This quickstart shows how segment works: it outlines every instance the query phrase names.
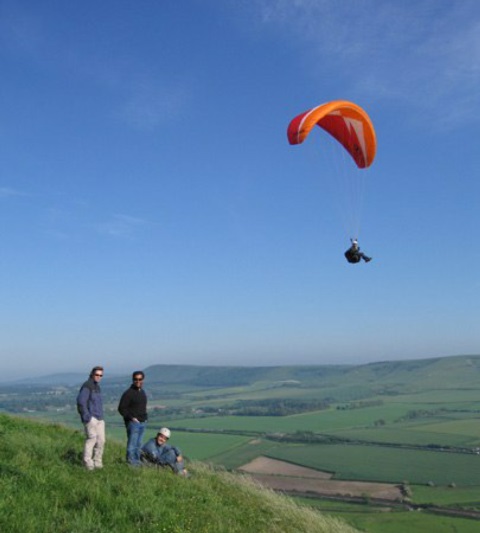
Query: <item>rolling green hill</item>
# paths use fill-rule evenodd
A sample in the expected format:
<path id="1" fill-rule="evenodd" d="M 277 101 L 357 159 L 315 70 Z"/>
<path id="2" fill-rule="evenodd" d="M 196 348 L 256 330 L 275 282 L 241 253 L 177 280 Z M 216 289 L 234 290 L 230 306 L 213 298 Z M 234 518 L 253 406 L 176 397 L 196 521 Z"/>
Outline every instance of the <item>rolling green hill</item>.
<path id="1" fill-rule="evenodd" d="M 319 365 L 297 366 L 245 367 L 232 367 L 177 365 L 154 365 L 145 369 L 149 384 L 162 384 L 166 385 L 181 384 L 197 387 L 223 387 L 250 386 L 258 382 L 268 382 L 287 385 L 291 382 L 301 386 L 330 387 L 372 384 L 379 388 L 392 388 L 402 385 L 402 392 L 417 391 L 427 388 L 443 388 L 447 389 L 476 387 L 480 386 L 480 355 L 472 355 L 415 360 L 379 362 L 360 365 Z"/>
<path id="2" fill-rule="evenodd" d="M 103 533 L 107 532 L 126 533 L 137 531 L 144 533 L 208 533 L 280 532 L 311 533 L 355 533 L 352 528 L 340 521 L 299 505 L 287 498 L 258 487 L 246 478 L 223 471 L 215 471 L 200 463 L 189 465 L 193 477 L 186 479 L 175 476 L 168 470 L 149 468 L 132 469 L 124 463 L 124 447 L 117 443 L 107 442 L 104 469 L 91 472 L 81 467 L 82 433 L 54 424 L 44 424 L 0 414 L 0 531 L 11 533 Z"/>

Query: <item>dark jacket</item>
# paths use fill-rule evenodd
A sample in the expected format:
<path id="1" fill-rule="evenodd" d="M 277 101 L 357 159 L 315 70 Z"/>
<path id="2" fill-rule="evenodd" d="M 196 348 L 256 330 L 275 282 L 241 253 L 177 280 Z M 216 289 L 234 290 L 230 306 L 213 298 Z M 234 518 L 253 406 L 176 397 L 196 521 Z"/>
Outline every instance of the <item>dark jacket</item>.
<path id="1" fill-rule="evenodd" d="M 99 420 L 103 420 L 103 401 L 100 386 L 94 380 L 90 378 L 82 385 L 76 399 L 77 405 L 77 409 L 81 417 L 82 422 L 86 424 L 94 417 Z"/>
<path id="2" fill-rule="evenodd" d="M 124 419 L 126 426 L 134 417 L 140 422 L 144 422 L 148 420 L 147 409 L 147 397 L 145 391 L 141 388 L 139 388 L 132 384 L 130 388 L 125 391 L 122 396 L 119 403 L 118 410 Z"/>
<path id="3" fill-rule="evenodd" d="M 348 262 L 352 263 L 356 263 L 360 262 L 361 259 L 363 254 L 361 253 L 359 248 L 358 247 L 356 248 L 352 246 L 345 252 L 345 256 Z"/>

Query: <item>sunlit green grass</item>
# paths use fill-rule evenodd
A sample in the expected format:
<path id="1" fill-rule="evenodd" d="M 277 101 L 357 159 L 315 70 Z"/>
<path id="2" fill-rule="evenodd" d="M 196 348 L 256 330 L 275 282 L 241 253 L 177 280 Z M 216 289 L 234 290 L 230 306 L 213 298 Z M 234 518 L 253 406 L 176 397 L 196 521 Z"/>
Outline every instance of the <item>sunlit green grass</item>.
<path id="1" fill-rule="evenodd" d="M 133 532 L 150 533 L 243 533 L 248 531 L 278 533 L 295 531 L 309 533 L 353 533 L 352 529 L 339 520 L 330 518 L 300 506 L 290 499 L 260 488 L 246 477 L 215 471 L 199 463 L 189 464 L 192 475 L 188 480 L 175 475 L 168 469 L 145 468 L 131 468 L 124 463 L 124 446 L 112 441 L 107 444 L 103 469 L 90 472 L 81 467 L 82 434 L 57 425 L 36 423 L 27 420 L 0 415 L 0 531 L 7 533 L 100 533 L 110 532 L 127 533 Z"/>

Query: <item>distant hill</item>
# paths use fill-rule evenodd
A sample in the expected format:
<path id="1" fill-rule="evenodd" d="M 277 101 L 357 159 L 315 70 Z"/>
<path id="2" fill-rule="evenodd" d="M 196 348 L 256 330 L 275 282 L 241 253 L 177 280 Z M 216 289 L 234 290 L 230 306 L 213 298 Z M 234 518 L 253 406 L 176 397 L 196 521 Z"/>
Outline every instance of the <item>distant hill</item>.
<path id="1" fill-rule="evenodd" d="M 0 382 L 0 386 L 11 385 L 11 384 L 18 385 L 45 386 L 80 386 L 88 377 L 88 371 L 80 373 L 58 373 L 35 377 L 14 380 L 13 382 Z M 108 379 L 115 380 L 121 379 L 122 382 L 128 381 L 131 377 L 118 374 L 109 374 Z"/>
<path id="2" fill-rule="evenodd" d="M 56 385 L 73 386 L 82 384 L 88 376 L 84 373 L 58 373 L 37 377 L 14 380 L 14 384 L 25 385 L 42 385 L 49 386 Z"/>
<path id="3" fill-rule="evenodd" d="M 11 533 L 40 533 L 63 532 L 87 533 L 140 531 L 144 533 L 226 533 L 356 533 L 352 528 L 339 520 L 299 505 L 290 499 L 259 487 L 247 478 L 222 471 L 216 472 L 202 464 L 189 465 L 192 476 L 188 479 L 176 476 L 169 470 L 144 467 L 133 469 L 124 463 L 124 446 L 114 442 L 107 443 L 103 470 L 87 471 L 81 466 L 82 434 L 57 425 L 37 423 L 0 414 L 0 484 L 2 491 L 0 502 L 0 531 Z"/>
<path id="4" fill-rule="evenodd" d="M 348 366 L 280 366 L 258 367 L 223 366 L 162 365 L 152 365 L 145 370 L 149 382 L 154 383 L 175 384 L 182 384 L 205 387 L 226 387 L 250 385 L 257 382 L 266 381 L 278 382 L 292 380 L 310 383 L 338 377 L 348 372 Z"/>
<path id="5" fill-rule="evenodd" d="M 333 387 L 349 385 L 373 385 L 390 388 L 401 385 L 403 390 L 416 391 L 426 387 L 447 388 L 480 387 L 480 354 L 427 359 L 379 362 L 359 365 L 321 365 L 250 367 L 231 366 L 153 365 L 145 369 L 150 384 L 162 384 L 166 385 L 181 384 L 197 387 L 226 387 L 251 385 L 258 382 L 283 382 L 294 381 L 306 386 Z"/>
<path id="6" fill-rule="evenodd" d="M 404 392 L 414 392 L 429 388 L 453 389 L 458 388 L 480 388 L 480 355 L 460 355 L 455 356 L 413 360 L 387 361 L 356 365 L 301 365 L 279 366 L 213 366 L 191 365 L 168 365 L 158 364 L 149 366 L 145 370 L 148 387 L 176 385 L 182 385 L 193 388 L 214 388 L 250 386 L 256 383 L 263 382 L 279 385 L 295 384 L 302 387 L 319 387 L 326 388 L 349 387 L 365 387 L 382 391 L 395 391 L 398 387 Z M 28 386 L 77 386 L 84 382 L 87 377 L 86 373 L 60 373 L 40 377 L 14 381 L 13 385 Z M 102 383 L 105 389 L 126 387 L 130 383 L 131 375 L 113 375 L 107 373 Z M 12 386 L 12 383 L 0 383 L 0 386 Z"/>

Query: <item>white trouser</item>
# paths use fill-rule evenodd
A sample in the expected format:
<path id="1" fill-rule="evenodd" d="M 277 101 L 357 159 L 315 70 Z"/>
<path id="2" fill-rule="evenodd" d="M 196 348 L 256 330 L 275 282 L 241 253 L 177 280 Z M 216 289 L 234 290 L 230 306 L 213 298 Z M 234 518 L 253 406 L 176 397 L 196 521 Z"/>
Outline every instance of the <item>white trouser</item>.
<path id="1" fill-rule="evenodd" d="M 98 468 L 102 468 L 103 465 L 102 460 L 105 441 L 105 422 L 92 417 L 88 423 L 84 425 L 86 438 L 85 441 L 83 458 L 84 466 L 89 469 Z"/>

